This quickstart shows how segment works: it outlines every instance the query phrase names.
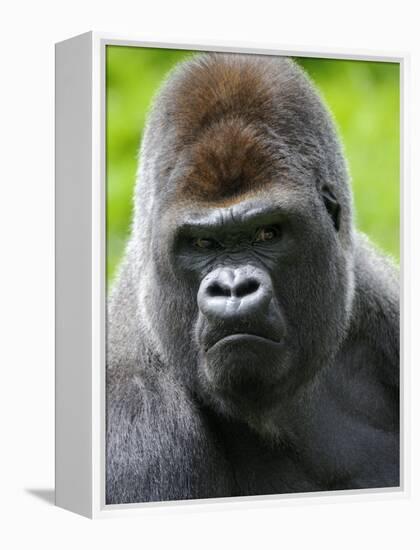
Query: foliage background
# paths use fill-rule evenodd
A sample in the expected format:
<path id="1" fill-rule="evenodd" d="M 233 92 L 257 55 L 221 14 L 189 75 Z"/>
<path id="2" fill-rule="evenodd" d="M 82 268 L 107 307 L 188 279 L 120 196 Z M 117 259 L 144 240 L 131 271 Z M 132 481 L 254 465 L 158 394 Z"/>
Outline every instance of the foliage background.
<path id="1" fill-rule="evenodd" d="M 338 125 L 350 169 L 355 203 L 356 223 L 359 229 L 367 234 L 385 252 L 399 260 L 399 114 L 399 64 L 373 62 L 304 58 L 296 58 L 297 62 L 303 66 L 317 86 L 327 103 Z M 107 212 L 107 278 L 111 282 L 122 255 L 130 228 L 133 190 L 137 165 L 137 155 L 148 109 L 155 94 L 168 72 L 176 63 L 190 56 L 193 52 L 163 49 L 108 46 L 106 64 L 107 122 L 106 126 Z"/>

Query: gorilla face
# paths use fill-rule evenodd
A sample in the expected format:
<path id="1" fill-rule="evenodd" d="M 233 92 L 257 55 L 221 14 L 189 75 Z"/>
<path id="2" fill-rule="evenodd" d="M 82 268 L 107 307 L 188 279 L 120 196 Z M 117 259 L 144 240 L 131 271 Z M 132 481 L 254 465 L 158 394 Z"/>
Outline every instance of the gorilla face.
<path id="1" fill-rule="evenodd" d="M 326 363 L 339 344 L 346 325 L 346 297 L 349 284 L 346 258 L 338 239 L 339 218 L 333 196 L 311 192 L 300 185 L 286 185 L 268 188 L 257 197 L 239 197 L 225 205 L 201 205 L 175 202 L 162 213 L 157 231 L 161 242 L 168 243 L 155 256 L 159 267 L 154 275 L 162 279 L 157 289 L 172 288 L 171 295 L 161 296 L 158 321 L 162 342 L 179 342 L 179 346 L 166 349 L 172 363 L 182 366 L 184 378 L 192 389 L 220 410 L 242 417 L 261 412 L 294 394 L 301 384 L 314 376 L 320 366 Z"/>
<path id="2" fill-rule="evenodd" d="M 170 365 L 186 387 L 219 410 L 243 418 L 258 415 L 293 398 L 300 387 L 331 361 L 347 330 L 353 290 L 351 209 L 346 170 L 329 116 L 303 75 L 287 59 L 259 62 L 257 57 L 215 56 L 190 64 L 186 75 L 181 69 L 162 93 L 152 116 L 143 151 L 144 162 L 139 180 L 136 220 L 154 220 L 152 226 L 135 227 L 135 235 L 149 246 L 143 256 L 153 260 L 142 267 L 141 310 L 164 364 Z"/>

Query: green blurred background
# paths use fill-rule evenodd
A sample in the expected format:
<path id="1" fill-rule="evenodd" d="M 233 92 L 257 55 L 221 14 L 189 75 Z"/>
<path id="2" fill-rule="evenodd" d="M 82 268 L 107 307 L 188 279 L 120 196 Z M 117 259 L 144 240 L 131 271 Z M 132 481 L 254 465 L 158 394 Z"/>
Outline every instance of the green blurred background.
<path id="1" fill-rule="evenodd" d="M 338 125 L 351 171 L 355 205 L 357 226 L 388 254 L 399 260 L 399 64 L 357 61 L 299 58 L 295 60 L 304 67 L 318 87 L 326 101 Z M 107 119 L 106 140 L 107 194 L 107 278 L 110 283 L 121 258 L 130 228 L 133 189 L 137 167 L 137 154 L 148 109 L 155 93 L 170 69 L 178 62 L 190 56 L 193 52 L 175 50 L 113 46 L 108 45 L 106 63 Z"/>

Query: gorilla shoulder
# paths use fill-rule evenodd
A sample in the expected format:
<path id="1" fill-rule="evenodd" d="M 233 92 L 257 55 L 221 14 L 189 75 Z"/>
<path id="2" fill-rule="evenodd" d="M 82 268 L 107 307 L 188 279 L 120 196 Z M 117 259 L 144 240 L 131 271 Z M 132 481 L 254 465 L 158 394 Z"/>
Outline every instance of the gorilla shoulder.
<path id="1" fill-rule="evenodd" d="M 170 373 L 149 372 L 142 370 L 124 371 L 123 375 L 115 368 L 107 373 L 107 449 L 106 498 L 107 504 L 130 503 L 147 501 L 180 500 L 190 498 L 192 493 L 203 498 L 220 497 L 233 492 L 231 481 L 225 473 L 228 469 L 224 458 L 217 448 L 207 420 L 177 380 L 173 379 Z"/>

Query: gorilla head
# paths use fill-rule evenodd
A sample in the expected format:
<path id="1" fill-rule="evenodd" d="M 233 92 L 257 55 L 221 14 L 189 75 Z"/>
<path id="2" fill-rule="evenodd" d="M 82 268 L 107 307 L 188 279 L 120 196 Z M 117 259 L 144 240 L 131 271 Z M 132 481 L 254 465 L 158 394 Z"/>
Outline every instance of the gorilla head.
<path id="1" fill-rule="evenodd" d="M 136 293 L 124 304 L 135 309 L 137 340 L 158 356 L 163 369 L 172 369 L 191 393 L 218 411 L 255 424 L 274 407 L 287 407 L 288 401 L 330 361 L 343 340 L 348 327 L 353 297 L 353 239 L 351 203 L 347 172 L 332 120 L 303 72 L 290 60 L 265 56 L 205 54 L 188 61 L 173 72 L 155 102 L 143 140 L 136 194 L 134 225 L 126 261 Z"/>

